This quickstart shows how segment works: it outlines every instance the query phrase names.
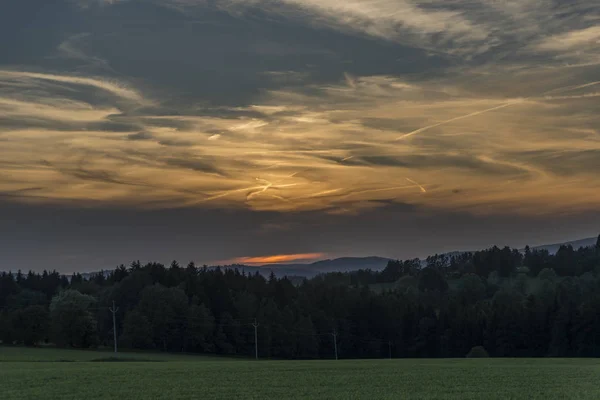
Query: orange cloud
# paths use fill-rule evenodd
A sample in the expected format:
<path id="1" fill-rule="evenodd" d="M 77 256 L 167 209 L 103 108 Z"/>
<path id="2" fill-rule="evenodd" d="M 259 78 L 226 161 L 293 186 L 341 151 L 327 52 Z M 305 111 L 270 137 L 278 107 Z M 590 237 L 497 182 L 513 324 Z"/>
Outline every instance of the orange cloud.
<path id="1" fill-rule="evenodd" d="M 241 264 L 272 264 L 288 262 L 300 261 L 313 260 L 324 257 L 326 255 L 323 253 L 302 253 L 298 254 L 290 254 L 270 255 L 266 256 L 246 257 L 241 257 L 231 260 L 232 263 Z"/>

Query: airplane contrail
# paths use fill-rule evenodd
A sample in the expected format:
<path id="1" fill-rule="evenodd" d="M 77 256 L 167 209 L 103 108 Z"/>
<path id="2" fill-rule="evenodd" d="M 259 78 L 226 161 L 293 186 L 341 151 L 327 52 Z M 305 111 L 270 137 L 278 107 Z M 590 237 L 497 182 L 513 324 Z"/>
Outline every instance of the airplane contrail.
<path id="1" fill-rule="evenodd" d="M 517 100 L 519 101 L 514 101 L 483 110 L 478 111 L 465 115 L 460 116 L 431 125 L 423 127 L 403 135 L 397 138 L 396 140 L 400 140 L 417 134 L 430 129 L 453 122 L 464 119 L 479 115 L 496 110 L 510 106 L 521 102 L 524 100 Z"/>
<path id="2" fill-rule="evenodd" d="M 341 162 L 343 162 L 351 159 L 355 157 L 352 155 L 347 157 L 346 157 L 341 160 Z"/>
<path id="3" fill-rule="evenodd" d="M 260 190 L 253 192 L 247 194 L 246 199 L 247 201 L 258 195 L 259 195 L 265 192 L 270 189 L 276 189 L 295 186 L 299 185 L 296 183 L 278 185 L 275 185 L 271 182 L 264 179 L 258 178 L 254 178 L 258 181 L 266 183 L 265 184 L 265 185 L 260 187 L 259 186 Z M 275 197 L 275 195 L 272 196 Z"/>
<path id="4" fill-rule="evenodd" d="M 345 195 L 344 197 L 346 197 L 358 194 L 371 193 L 387 191 L 398 190 L 403 189 L 414 188 L 415 184 L 411 185 L 408 185 L 392 187 L 376 189 L 369 189 L 351 192 Z"/>
<path id="5" fill-rule="evenodd" d="M 557 92 L 563 92 L 575 90 L 592 86 L 599 85 L 600 81 L 596 81 L 592 82 L 576 86 L 570 87 L 572 86 L 566 87 L 564 87 L 556 89 L 551 90 L 543 93 L 543 94 L 547 94 Z"/>
<path id="6" fill-rule="evenodd" d="M 306 153 L 308 154 L 313 153 L 317 153 L 317 154 L 321 153 L 325 154 L 332 153 L 336 151 L 341 151 L 338 149 L 326 150 L 307 149 L 303 150 L 271 150 L 255 151 L 245 152 L 242 154 L 251 155 L 251 154 L 258 155 L 274 153 L 280 153 L 284 154 L 286 153 L 290 153 L 294 154 L 295 153 L 299 154 Z"/>
<path id="7" fill-rule="evenodd" d="M 543 99 L 548 100 L 556 100 L 577 99 L 583 99 L 587 98 L 600 97 L 600 92 L 594 92 L 594 93 L 579 95 L 574 95 L 554 96 L 546 96 L 542 97 Z"/>
<path id="8" fill-rule="evenodd" d="M 309 171 L 310 169 L 311 168 L 306 168 L 295 172 L 288 176 L 286 177 L 288 178 L 292 178 L 297 176 L 298 174 Z"/>
<path id="9" fill-rule="evenodd" d="M 258 178 L 254 178 L 258 181 L 265 182 L 265 185 L 258 186 L 248 187 L 226 191 L 197 201 L 201 203 L 210 201 L 225 197 L 235 193 L 246 192 L 256 190 L 256 192 L 252 192 L 247 195 L 247 200 L 252 197 L 269 189 L 276 189 L 288 187 L 295 186 L 299 185 L 299 183 L 276 185 L 268 181 Z"/>
<path id="10" fill-rule="evenodd" d="M 251 190 L 255 190 L 263 188 L 265 186 L 257 186 L 253 187 L 249 187 L 240 189 L 231 190 L 199 200 L 199 202 L 206 202 L 218 199 L 224 197 L 225 197 L 231 194 L 247 191 Z"/>
<path id="11" fill-rule="evenodd" d="M 290 203 L 291 201 L 288 199 L 281 196 L 275 195 L 274 195 L 271 194 L 267 196 L 280 200 L 284 202 Z"/>
<path id="12" fill-rule="evenodd" d="M 406 178 L 406 180 L 410 182 L 415 184 L 416 185 L 420 188 L 421 192 L 426 193 L 427 193 L 426 189 L 420 184 L 417 182 L 409 178 Z"/>
<path id="13" fill-rule="evenodd" d="M 456 117 L 434 124 L 420 128 L 396 138 L 395 140 L 400 140 L 417 134 L 436 127 L 460 120 L 472 117 L 496 110 L 504 108 L 524 102 L 524 101 L 535 97 L 531 96 L 525 98 L 505 103 L 497 106 Z M 551 93 L 560 93 L 580 89 L 600 84 L 600 81 L 594 81 L 582 85 L 565 87 L 555 89 L 548 91 L 542 93 L 542 96 Z M 596 96 L 588 96 L 592 98 Z"/>
<path id="14" fill-rule="evenodd" d="M 246 198 L 247 202 L 249 200 L 253 197 L 262 193 L 269 189 L 273 185 L 272 182 L 259 178 L 254 178 L 258 181 L 261 182 L 261 181 L 265 183 L 266 184 L 260 188 L 262 189 L 255 192 L 251 192 L 247 194 Z"/>
<path id="15" fill-rule="evenodd" d="M 344 73 L 344 78 L 348 86 L 354 89 L 356 88 L 356 82 L 353 76 L 345 72 Z"/>

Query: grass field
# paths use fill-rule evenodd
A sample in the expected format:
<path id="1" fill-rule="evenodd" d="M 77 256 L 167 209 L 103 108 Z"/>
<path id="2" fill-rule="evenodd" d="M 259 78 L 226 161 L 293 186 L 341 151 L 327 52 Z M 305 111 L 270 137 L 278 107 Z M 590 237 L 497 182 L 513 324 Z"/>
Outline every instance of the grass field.
<path id="1" fill-rule="evenodd" d="M 263 361 L 224 359 L 210 357 L 145 353 L 124 353 L 119 356 L 127 362 L 96 362 L 112 355 L 106 352 L 47 349 L 0 348 L 0 399 L 159 399 L 335 399 L 600 399 L 600 361 L 593 359 L 476 359 L 442 360 L 369 360 L 311 361 Z"/>

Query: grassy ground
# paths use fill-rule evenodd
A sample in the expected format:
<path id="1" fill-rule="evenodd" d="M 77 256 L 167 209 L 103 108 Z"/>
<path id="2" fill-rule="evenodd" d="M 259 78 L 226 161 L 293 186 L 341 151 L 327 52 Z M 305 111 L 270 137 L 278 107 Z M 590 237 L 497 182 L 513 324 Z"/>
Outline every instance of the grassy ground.
<path id="1" fill-rule="evenodd" d="M 164 362 L 91 362 L 107 357 L 107 353 L 87 351 L 40 349 L 0 348 L 0 399 L 105 399 L 124 398 L 128 400 L 149 399 L 332 399 L 600 399 L 600 361 L 593 359 L 510 359 L 408 360 L 273 361 L 227 360 L 190 356 L 175 356 L 146 353 L 121 355 L 127 360 L 137 359 L 154 360 Z M 75 362 L 53 362 L 52 360 L 71 360 Z"/>
<path id="2" fill-rule="evenodd" d="M 44 348 L 0 347 L 0 363 L 11 362 L 88 362 L 99 361 L 115 358 L 113 351 L 109 349 L 99 351 L 97 350 L 85 350 L 61 349 L 50 347 Z M 236 360 L 232 358 L 213 357 L 198 355 L 175 354 L 147 352 L 126 352 L 119 352 L 115 357 L 125 361 L 151 361 L 155 362 L 162 361 L 219 361 Z M 3 365 L 0 364 L 0 372 Z"/>

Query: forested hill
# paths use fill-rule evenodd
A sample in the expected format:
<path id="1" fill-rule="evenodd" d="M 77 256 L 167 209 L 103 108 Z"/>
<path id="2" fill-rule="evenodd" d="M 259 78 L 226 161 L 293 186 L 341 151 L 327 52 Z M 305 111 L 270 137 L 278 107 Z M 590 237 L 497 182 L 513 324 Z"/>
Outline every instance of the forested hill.
<path id="1" fill-rule="evenodd" d="M 332 259 L 328 259 L 306 264 L 306 263 L 285 264 L 281 263 L 275 264 L 253 265 L 239 264 L 216 265 L 206 266 L 210 269 L 216 268 L 237 270 L 243 273 L 250 274 L 258 273 L 268 278 L 272 272 L 278 278 L 287 277 L 296 282 L 305 278 L 311 278 L 321 274 L 333 272 L 348 272 L 357 271 L 363 269 L 369 269 L 375 271 L 382 271 L 391 259 L 374 256 L 370 257 L 344 257 Z M 84 279 L 89 279 L 93 276 L 99 273 L 103 273 L 107 278 L 112 271 L 108 270 L 106 271 L 87 273 L 80 273 Z"/>
<path id="2" fill-rule="evenodd" d="M 562 245 L 554 255 L 547 251 L 527 248 L 523 251 L 495 247 L 482 251 L 428 257 L 424 266 L 420 260 L 389 261 L 382 271 L 362 270 L 354 272 L 323 274 L 294 285 L 289 279 L 243 273 L 236 269 L 198 268 L 192 263 L 184 267 L 174 261 L 169 267 L 156 263 L 121 266 L 107 274 L 96 274 L 88 279 L 75 274 L 70 281 L 56 272 L 0 274 L 0 340 L 5 344 L 35 345 L 44 342 L 73 347 L 111 346 L 113 337 L 111 308 L 115 303 L 117 336 L 121 347 L 183 352 L 249 355 L 254 353 L 255 325 L 260 357 L 295 358 L 332 358 L 336 340 L 339 357 L 464 357 L 474 346 L 482 346 L 491 356 L 600 356 L 600 238 L 594 246 L 576 249 Z"/>
<path id="3" fill-rule="evenodd" d="M 375 271 L 382 271 L 390 260 L 389 258 L 371 256 L 369 257 L 343 257 L 339 258 L 322 260 L 311 263 L 248 265 L 243 264 L 225 265 L 212 265 L 207 267 L 212 268 L 237 269 L 242 272 L 253 274 L 257 272 L 266 277 L 272 273 L 279 278 L 288 276 L 287 277 L 296 281 L 303 278 L 311 278 L 323 273 L 338 272 L 351 272 L 368 269 Z M 545 249 L 551 254 L 556 253 L 561 246 L 566 246 L 570 245 L 575 249 L 592 246 L 596 243 L 596 238 L 587 238 L 578 240 L 562 243 L 537 246 L 533 249 L 540 250 Z M 456 257 L 468 251 L 454 251 L 442 254 L 449 257 Z M 93 272 L 91 273 L 82 273 L 83 278 L 88 279 L 99 272 Z M 106 277 L 111 271 L 103 271 Z M 422 264 L 426 266 L 426 260 L 421 260 Z M 524 252 L 524 248 L 519 251 Z"/>
<path id="4" fill-rule="evenodd" d="M 539 250 L 547 250 L 549 253 L 554 254 L 559 250 L 561 246 L 566 246 L 570 245 L 575 249 L 582 247 L 588 247 L 593 246 L 596 242 L 596 238 L 587 238 L 585 239 L 576 240 L 564 243 L 559 243 L 543 245 L 534 247 L 534 249 Z"/>
<path id="5" fill-rule="evenodd" d="M 368 269 L 374 271 L 382 271 L 390 260 L 386 258 L 372 256 L 374 257 L 344 257 L 340 258 L 323 260 L 308 264 L 274 264 L 257 266 L 239 265 L 233 265 L 223 267 L 236 269 L 248 273 L 254 273 L 258 272 L 263 275 L 269 276 L 271 272 L 278 277 L 300 277 L 311 278 L 321 274 L 335 272 L 350 272 Z"/>

